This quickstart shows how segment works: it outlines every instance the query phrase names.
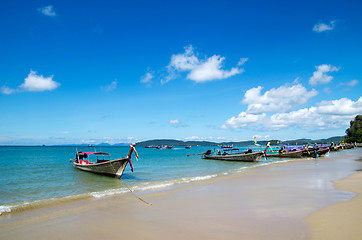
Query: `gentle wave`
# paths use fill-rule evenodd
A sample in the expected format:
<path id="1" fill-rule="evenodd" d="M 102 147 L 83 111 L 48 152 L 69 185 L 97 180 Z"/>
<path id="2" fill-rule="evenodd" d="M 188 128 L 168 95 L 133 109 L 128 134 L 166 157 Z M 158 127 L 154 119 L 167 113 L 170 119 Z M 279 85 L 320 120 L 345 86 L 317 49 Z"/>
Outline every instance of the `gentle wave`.
<path id="1" fill-rule="evenodd" d="M 43 207 L 55 204 L 65 203 L 71 201 L 89 198 L 99 198 L 111 196 L 115 195 L 119 195 L 127 193 L 131 191 L 143 191 L 161 189 L 165 188 L 170 187 L 176 184 L 184 184 L 197 181 L 202 181 L 207 180 L 221 176 L 229 175 L 230 174 L 243 172 L 248 169 L 270 165 L 289 162 L 298 161 L 308 160 L 310 158 L 304 158 L 300 159 L 284 159 L 282 160 L 263 163 L 248 166 L 244 166 L 235 170 L 231 170 L 217 174 L 203 176 L 189 177 L 177 179 L 161 182 L 147 182 L 140 185 L 132 186 L 128 187 L 125 183 L 124 187 L 116 189 L 111 189 L 103 191 L 97 192 L 93 192 L 86 194 L 71 196 L 60 198 L 55 198 L 44 200 L 40 200 L 29 203 L 27 202 L 16 205 L 0 205 L 0 215 L 15 212 L 20 212 L 24 211 Z"/>
<path id="2" fill-rule="evenodd" d="M 94 197 L 99 198 L 109 196 L 122 194 L 126 193 L 130 191 L 143 191 L 160 189 L 165 188 L 178 184 L 190 183 L 190 182 L 207 180 L 219 176 L 216 174 L 212 174 L 214 175 L 201 176 L 185 178 L 177 179 L 169 181 L 150 183 L 150 182 L 135 186 L 129 187 L 125 184 L 125 188 L 118 189 L 114 189 L 98 192 L 93 192 L 90 194 Z"/>
<path id="3" fill-rule="evenodd" d="M 25 202 L 17 204 L 9 205 L 4 205 L 0 206 L 0 215 L 12 213 L 22 212 L 25 211 L 44 207 L 52 205 L 60 204 L 83 199 L 91 198 L 92 196 L 88 194 L 81 194 L 83 195 L 69 196 L 61 198 L 53 198 L 45 200 L 39 200 L 31 202 Z"/>

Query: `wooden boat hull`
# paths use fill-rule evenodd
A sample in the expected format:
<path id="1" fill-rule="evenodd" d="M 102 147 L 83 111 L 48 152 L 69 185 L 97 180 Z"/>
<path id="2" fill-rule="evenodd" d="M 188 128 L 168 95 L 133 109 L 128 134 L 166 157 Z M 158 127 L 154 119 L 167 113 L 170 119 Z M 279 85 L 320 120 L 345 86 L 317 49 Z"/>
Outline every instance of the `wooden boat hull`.
<path id="1" fill-rule="evenodd" d="M 328 152 L 330 151 L 329 148 L 326 148 L 322 149 L 318 149 L 316 153 L 315 153 L 313 149 L 311 150 L 310 148 L 307 152 L 307 150 L 304 150 L 302 156 L 305 157 L 311 157 L 315 158 L 317 157 L 316 155 L 317 153 L 319 157 L 323 156 Z M 308 152 L 309 150 L 309 154 Z"/>
<path id="2" fill-rule="evenodd" d="M 204 159 L 217 160 L 234 161 L 253 162 L 258 162 L 264 154 L 263 152 L 257 152 L 255 153 L 240 154 L 224 155 L 206 155 L 206 153 L 203 157 Z"/>
<path id="3" fill-rule="evenodd" d="M 81 170 L 94 173 L 106 175 L 116 177 L 114 178 L 119 178 L 121 177 L 128 162 L 128 158 L 120 158 L 122 159 L 117 159 L 104 162 L 100 163 L 80 164 L 76 162 L 73 162 L 74 167 L 80 170 Z"/>
<path id="4" fill-rule="evenodd" d="M 333 146 L 335 147 L 330 147 L 330 151 L 338 151 L 342 149 L 342 147 L 338 146 Z"/>
<path id="5" fill-rule="evenodd" d="M 303 150 L 299 150 L 301 151 L 292 151 L 283 153 L 273 154 L 268 154 L 265 156 L 269 157 L 284 158 L 301 158 L 303 153 Z"/>

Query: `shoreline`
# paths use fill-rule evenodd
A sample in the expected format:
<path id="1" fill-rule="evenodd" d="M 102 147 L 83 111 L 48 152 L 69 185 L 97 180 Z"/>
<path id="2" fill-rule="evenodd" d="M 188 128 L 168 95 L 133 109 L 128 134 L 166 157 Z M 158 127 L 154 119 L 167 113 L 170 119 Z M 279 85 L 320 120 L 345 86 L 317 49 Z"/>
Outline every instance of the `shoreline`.
<path id="1" fill-rule="evenodd" d="M 219 239 L 309 239 L 310 229 L 305 219 L 324 208 L 343 201 L 349 201 L 355 194 L 334 189 L 333 180 L 346 178 L 357 169 L 361 169 L 362 163 L 354 161 L 356 153 L 351 156 L 347 155 L 317 159 L 309 159 L 272 164 L 250 169 L 237 173 L 218 177 L 202 181 L 186 183 L 160 190 L 151 190 L 144 192 L 136 192 L 136 195 L 151 203 L 151 207 L 138 200 L 131 193 L 99 199 L 86 199 L 33 210 L 0 218 L 0 239 L 34 239 L 43 238 L 56 239 L 57 234 L 74 239 L 95 239 L 102 236 L 107 238 L 123 236 L 138 239 L 170 239 L 182 239 L 186 237 L 194 239 L 206 238 Z M 362 151 L 356 150 L 357 155 Z"/>
<path id="2" fill-rule="evenodd" d="M 296 158 L 294 159 L 288 159 L 290 160 L 282 159 L 282 160 L 265 163 L 259 163 L 252 166 L 247 167 L 243 167 L 226 172 L 214 173 L 209 175 L 201 176 L 188 177 L 184 177 L 170 181 L 159 182 L 155 182 L 150 185 L 142 187 L 137 186 L 129 187 L 127 184 L 123 183 L 124 188 L 120 189 L 110 189 L 98 192 L 83 193 L 83 194 L 54 198 L 38 200 L 33 201 L 20 204 L 12 204 L 4 205 L 0 206 L 0 221 L 2 216 L 13 215 L 25 213 L 28 211 L 64 204 L 70 203 L 77 201 L 86 199 L 90 200 L 99 199 L 103 199 L 116 196 L 122 196 L 125 194 L 131 193 L 129 189 L 138 194 L 144 194 L 151 191 L 167 191 L 173 188 L 176 188 L 185 184 L 196 183 L 205 181 L 216 178 L 216 179 L 228 175 L 238 174 L 251 169 L 256 168 L 277 164 L 300 161 L 307 161 L 312 159 L 310 158 Z"/>
<path id="3" fill-rule="evenodd" d="M 306 220 L 311 227 L 311 239 L 327 239 L 331 240 L 335 239 L 337 240 L 342 239 L 357 240 L 361 239 L 362 231 L 360 224 L 362 220 L 362 171 L 351 175 L 343 179 L 335 181 L 335 185 L 338 190 L 351 192 L 356 194 L 353 198 L 347 201 L 340 202 L 327 206 L 320 210 L 312 213 Z"/>

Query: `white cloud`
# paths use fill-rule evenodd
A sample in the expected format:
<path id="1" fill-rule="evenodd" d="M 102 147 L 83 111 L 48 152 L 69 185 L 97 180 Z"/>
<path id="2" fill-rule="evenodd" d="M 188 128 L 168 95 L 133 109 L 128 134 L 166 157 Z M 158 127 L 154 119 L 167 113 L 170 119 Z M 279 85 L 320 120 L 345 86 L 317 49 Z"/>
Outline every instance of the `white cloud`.
<path id="1" fill-rule="evenodd" d="M 233 129 L 245 127 L 250 126 L 255 126 L 263 122 L 267 117 L 268 116 L 264 113 L 260 114 L 255 114 L 243 112 L 242 112 L 236 117 L 231 117 L 230 119 L 226 120 L 224 124 L 220 127 L 223 129 Z"/>
<path id="2" fill-rule="evenodd" d="M 322 130 L 329 129 L 334 129 L 348 126 L 350 120 L 354 118 L 356 113 L 362 113 L 362 107 L 357 105 L 361 105 L 362 100 L 360 99 L 352 105 L 356 105 L 352 107 L 347 111 L 339 111 L 337 110 L 339 106 L 335 103 L 340 103 L 345 100 L 341 99 L 340 100 L 336 100 L 324 102 L 325 106 L 320 106 L 308 108 L 301 109 L 297 111 L 293 111 L 288 113 L 280 113 L 273 115 L 270 119 L 271 123 L 271 127 L 275 129 L 286 128 L 293 126 L 298 126 L 304 129 L 318 129 Z M 354 102 L 352 101 L 348 99 L 348 101 Z M 333 109 L 336 110 L 338 111 L 333 111 Z"/>
<path id="3" fill-rule="evenodd" d="M 329 83 L 333 78 L 333 77 L 326 74 L 329 72 L 339 71 L 340 67 L 339 68 L 331 65 L 323 64 L 322 65 L 316 66 L 314 67 L 318 70 L 314 72 L 312 77 L 310 78 L 309 83 L 310 85 L 325 84 Z"/>
<path id="4" fill-rule="evenodd" d="M 241 58 L 238 63 L 237 66 L 241 66 L 245 64 L 248 60 L 248 58 Z"/>
<path id="5" fill-rule="evenodd" d="M 194 49 L 192 45 L 185 47 L 185 52 L 182 54 L 175 54 L 171 56 L 171 61 L 167 67 L 168 71 L 168 75 L 160 83 L 166 83 L 178 76 L 177 72 L 188 72 L 186 78 L 199 83 L 204 82 L 218 80 L 228 78 L 237 74 L 243 73 L 244 69 L 237 67 L 232 68 L 229 70 L 224 70 L 222 69 L 225 58 L 218 55 L 214 55 L 211 57 L 204 59 L 199 59 L 196 53 L 194 53 Z M 237 66 L 243 65 L 247 60 L 247 58 L 241 58 Z"/>
<path id="6" fill-rule="evenodd" d="M 355 102 L 347 98 L 342 98 L 338 100 L 327 101 L 323 101 L 318 104 L 317 105 L 318 111 L 320 114 L 341 115 L 354 115 L 361 114 L 362 112 L 362 97 L 361 97 Z"/>
<path id="7" fill-rule="evenodd" d="M 353 80 L 349 81 L 351 82 L 342 83 L 339 85 L 345 85 L 351 87 L 353 87 L 359 84 L 359 81 L 355 79 Z"/>
<path id="8" fill-rule="evenodd" d="M 56 16 L 56 14 L 54 10 L 52 5 L 48 5 L 50 6 L 46 6 L 38 9 L 38 11 L 42 13 L 43 15 L 50 16 Z"/>
<path id="9" fill-rule="evenodd" d="M 213 137 L 202 137 L 196 136 L 193 136 L 189 137 L 185 137 L 184 139 L 188 141 L 192 141 L 199 140 L 197 141 L 204 140 L 213 140 Z M 224 139 L 226 138 L 224 137 L 218 137 L 217 139 L 219 140 Z"/>
<path id="10" fill-rule="evenodd" d="M 24 83 L 19 86 L 19 89 L 25 91 L 33 92 L 50 91 L 56 89 L 60 84 L 52 80 L 54 76 L 47 77 L 43 77 L 43 75 L 37 75 L 36 72 L 31 70 L 24 82 Z"/>
<path id="11" fill-rule="evenodd" d="M 330 23 L 329 24 L 321 23 L 315 24 L 313 28 L 313 31 L 318 32 L 322 32 L 326 31 L 333 30 L 335 26 L 335 22 L 337 21 L 330 21 Z"/>
<path id="12" fill-rule="evenodd" d="M 12 89 L 6 86 L 6 85 L 2 87 L 1 92 L 4 94 L 10 94 L 20 92 L 35 92 L 50 91 L 56 89 L 59 85 L 60 87 L 60 83 L 53 81 L 54 76 L 46 77 L 42 76 L 44 75 L 37 75 L 36 72 L 31 70 L 27 77 L 24 81 L 18 88 L 14 89 Z"/>
<path id="13" fill-rule="evenodd" d="M 108 92 L 114 91 L 117 87 L 117 79 L 116 79 L 109 84 L 105 86 L 102 86 L 101 88 L 103 91 Z"/>
<path id="14" fill-rule="evenodd" d="M 169 123 L 172 124 L 179 124 L 179 120 L 175 119 L 177 120 L 170 120 Z"/>
<path id="15" fill-rule="evenodd" d="M 194 70 L 192 69 L 196 68 L 194 67 L 200 64 L 200 62 L 196 55 L 194 54 L 194 50 L 192 45 L 185 47 L 185 52 L 184 54 L 180 54 L 172 55 L 170 64 L 168 65 L 178 71 Z"/>
<path id="16" fill-rule="evenodd" d="M 346 98 L 329 101 L 324 101 L 317 103 L 314 107 L 298 109 L 293 111 L 286 111 L 286 109 L 291 110 L 293 106 L 300 106 L 292 96 L 294 94 L 302 100 L 299 101 L 306 103 L 308 99 L 317 93 L 313 90 L 309 92 L 298 83 L 297 85 L 290 87 L 283 86 L 279 88 L 268 91 L 264 95 L 260 95 L 261 87 L 251 89 L 246 92 L 243 103 L 248 104 L 248 110 L 226 120 L 221 127 L 223 129 L 234 129 L 248 127 L 255 127 L 262 128 L 267 131 L 274 130 L 296 126 L 305 129 L 333 129 L 347 127 L 350 121 L 356 115 L 362 113 L 362 96 L 356 101 Z M 269 104 L 269 102 L 277 103 L 278 99 L 288 107 L 285 108 L 277 105 Z M 256 100 L 260 102 L 252 102 L 253 98 Z M 268 115 L 267 112 L 273 112 Z M 286 99 L 283 98 L 285 93 Z M 288 96 L 289 92 L 291 96 Z"/>
<path id="17" fill-rule="evenodd" d="M 242 127 L 263 126 L 265 130 L 276 130 L 296 126 L 306 129 L 331 129 L 344 127 L 348 126 L 349 121 L 354 118 L 355 115 L 362 113 L 362 97 L 355 102 L 346 98 L 330 101 L 322 101 L 315 106 L 285 113 L 276 113 L 268 117 L 265 113 L 261 114 L 251 114 L 243 112 L 237 117 L 233 117 L 225 121 L 221 128 L 223 129 L 242 128 Z"/>
<path id="18" fill-rule="evenodd" d="M 8 87 L 5 85 L 1 88 L 1 92 L 4 94 L 8 95 L 13 93 L 17 91 L 14 89 L 12 89 Z"/>
<path id="19" fill-rule="evenodd" d="M 132 141 L 138 141 L 138 138 L 134 137 L 127 137 L 127 140 Z"/>
<path id="20" fill-rule="evenodd" d="M 194 67 L 191 71 L 187 76 L 187 78 L 196 82 L 203 82 L 224 79 L 241 73 L 245 70 L 235 67 L 228 71 L 227 70 L 223 70 L 221 69 L 222 65 L 222 63 L 225 59 L 225 57 L 221 57 L 217 55 L 214 55 L 206 60 L 206 61 Z"/>
<path id="21" fill-rule="evenodd" d="M 151 85 L 152 81 L 152 80 L 154 77 L 154 76 L 150 70 L 148 70 L 148 72 L 144 75 L 141 77 L 140 82 L 144 84 L 146 84 L 147 88 L 148 87 Z"/>
<path id="22" fill-rule="evenodd" d="M 317 95 L 319 93 L 315 90 L 308 91 L 305 87 L 304 88 L 301 84 L 297 84 L 292 86 L 282 86 L 277 89 L 273 88 L 262 95 L 261 94 L 262 87 L 260 86 L 256 88 L 249 89 L 245 94 L 242 103 L 248 104 L 247 113 L 251 113 L 256 114 L 264 112 L 284 112 L 289 111 L 296 107 L 302 106 L 311 98 Z"/>

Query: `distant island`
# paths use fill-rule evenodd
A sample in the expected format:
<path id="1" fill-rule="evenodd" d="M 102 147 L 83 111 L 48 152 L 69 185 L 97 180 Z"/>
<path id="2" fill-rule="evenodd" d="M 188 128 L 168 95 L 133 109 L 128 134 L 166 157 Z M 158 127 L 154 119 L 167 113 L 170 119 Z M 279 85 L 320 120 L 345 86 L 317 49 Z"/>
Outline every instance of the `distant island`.
<path id="1" fill-rule="evenodd" d="M 254 141 L 250 141 L 228 142 L 223 142 L 219 143 L 208 141 L 185 141 L 170 139 L 158 139 L 154 140 L 149 140 L 135 143 L 138 146 L 148 146 L 153 145 L 157 146 L 162 145 L 185 146 L 211 146 L 230 145 L 241 146 L 250 145 L 254 145 Z M 258 141 L 258 144 L 265 145 L 269 142 L 273 145 L 277 145 L 281 143 L 288 145 L 304 145 L 310 143 L 325 144 L 329 144 L 333 142 L 336 143 L 340 142 L 345 136 L 336 136 L 331 138 L 314 140 L 310 139 L 302 139 L 290 140 L 286 141 L 278 140 Z"/>

